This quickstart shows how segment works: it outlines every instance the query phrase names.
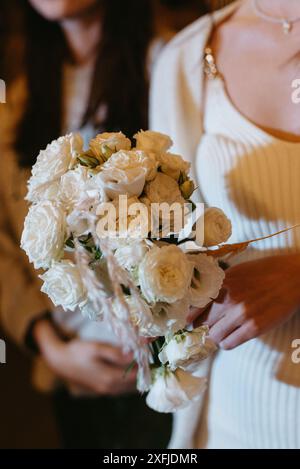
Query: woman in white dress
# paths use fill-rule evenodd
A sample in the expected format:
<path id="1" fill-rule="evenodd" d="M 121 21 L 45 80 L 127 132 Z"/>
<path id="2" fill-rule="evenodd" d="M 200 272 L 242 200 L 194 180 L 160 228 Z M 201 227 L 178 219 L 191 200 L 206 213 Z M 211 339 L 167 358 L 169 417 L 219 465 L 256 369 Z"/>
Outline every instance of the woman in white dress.
<path id="1" fill-rule="evenodd" d="M 299 98 L 300 58 L 300 6 L 298 0 L 241 0 L 197 21 L 177 36 L 162 55 L 156 69 L 152 94 L 152 129 L 171 134 L 175 144 L 175 151 L 190 159 L 199 187 L 198 197 L 209 205 L 221 207 L 233 222 L 232 243 L 270 234 L 300 222 L 300 109 Z M 225 281 L 226 295 L 214 304 L 203 321 L 209 324 L 211 337 L 220 347 L 211 365 L 208 392 L 203 400 L 177 415 L 171 447 L 195 446 L 205 448 L 300 448 L 300 367 L 299 360 L 300 314 L 300 229 L 257 243 L 245 252 L 231 260 Z"/>

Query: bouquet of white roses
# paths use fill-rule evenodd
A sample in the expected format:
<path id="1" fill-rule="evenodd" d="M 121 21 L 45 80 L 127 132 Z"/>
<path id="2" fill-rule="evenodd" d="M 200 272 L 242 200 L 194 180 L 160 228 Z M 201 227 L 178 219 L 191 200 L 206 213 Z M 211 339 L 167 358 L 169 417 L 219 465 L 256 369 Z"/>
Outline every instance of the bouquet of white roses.
<path id="1" fill-rule="evenodd" d="M 206 381 L 194 375 L 198 365 L 215 348 L 208 338 L 208 328 L 204 325 L 193 330 L 187 319 L 191 307 L 204 308 L 218 295 L 225 275 L 218 263 L 216 251 L 208 249 L 225 242 L 231 234 L 231 223 L 220 209 L 210 208 L 195 216 L 196 206 L 190 199 L 195 185 L 189 177 L 190 165 L 179 156 L 168 152 L 173 143 L 168 136 L 152 131 L 142 131 L 134 136 L 136 143 L 135 147 L 123 133 L 104 133 L 91 140 L 86 151 L 80 134 L 69 134 L 53 142 L 40 152 L 29 181 L 27 199 L 31 204 L 25 221 L 21 244 L 36 269 L 44 268 L 42 291 L 48 295 L 54 304 L 73 311 L 78 308 L 92 320 L 106 320 L 120 339 L 124 349 L 133 351 L 138 368 L 138 387 L 141 392 L 148 391 L 147 402 L 150 407 L 163 412 L 169 412 L 182 408 L 200 396 Z M 190 251 L 186 246 L 192 240 L 202 245 L 201 249 Z"/>

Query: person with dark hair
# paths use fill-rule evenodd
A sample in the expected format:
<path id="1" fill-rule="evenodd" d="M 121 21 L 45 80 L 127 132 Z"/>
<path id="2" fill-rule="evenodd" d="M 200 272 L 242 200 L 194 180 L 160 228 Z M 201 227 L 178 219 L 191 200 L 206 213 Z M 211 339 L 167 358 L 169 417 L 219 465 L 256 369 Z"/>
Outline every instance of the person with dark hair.
<path id="1" fill-rule="evenodd" d="M 136 373 L 134 369 L 124 375 L 125 368 L 130 364 L 132 357 L 124 355 L 108 324 L 92 322 L 78 313 L 65 312 L 50 305 L 45 295 L 40 292 L 40 283 L 19 247 L 24 218 L 27 210 L 24 200 L 30 169 L 41 149 L 61 135 L 79 128 L 86 141 L 100 131 L 121 131 L 131 136 L 141 128 L 147 128 L 148 98 L 148 53 L 153 34 L 152 27 L 152 4 L 150 0 L 21 0 L 4 2 L 4 15 L 11 16 L 3 37 L 4 55 L 9 57 L 13 70 L 7 68 L 5 59 L 1 63 L 1 72 L 7 83 L 7 103 L 0 106 L 0 299 L 1 323 L 8 334 L 21 344 L 26 344 L 37 353 L 38 364 L 34 374 L 36 384 L 43 390 L 56 389 L 54 400 L 64 446 L 70 448 L 158 448 L 167 446 L 170 430 L 170 417 L 155 413 L 146 407 L 143 398 L 136 393 Z"/>

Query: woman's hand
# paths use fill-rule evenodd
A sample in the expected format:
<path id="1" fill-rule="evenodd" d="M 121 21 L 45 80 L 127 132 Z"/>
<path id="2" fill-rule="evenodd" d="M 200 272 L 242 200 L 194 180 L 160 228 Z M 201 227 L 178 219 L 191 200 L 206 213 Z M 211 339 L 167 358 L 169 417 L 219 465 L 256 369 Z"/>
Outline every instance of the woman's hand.
<path id="1" fill-rule="evenodd" d="M 125 375 L 125 370 L 132 360 L 132 356 L 124 356 L 121 349 L 107 344 L 85 341 L 78 339 L 74 339 L 68 342 L 62 341 L 57 335 L 49 321 L 45 320 L 40 320 L 35 324 L 33 334 L 42 354 L 49 366 L 62 380 L 66 381 L 69 388 L 84 390 L 86 394 L 109 395 L 118 395 L 134 391 L 136 388 L 136 371 L 132 371 Z"/>
<path id="2" fill-rule="evenodd" d="M 222 348 L 228 350 L 238 346 L 249 340 L 261 335 L 284 323 L 300 308 L 300 254 L 275 256 L 248 262 L 227 269 L 223 289 L 219 297 L 212 305 L 208 312 L 200 312 L 200 316 L 197 321 L 197 325 L 205 323 L 210 326 L 210 338 Z"/>

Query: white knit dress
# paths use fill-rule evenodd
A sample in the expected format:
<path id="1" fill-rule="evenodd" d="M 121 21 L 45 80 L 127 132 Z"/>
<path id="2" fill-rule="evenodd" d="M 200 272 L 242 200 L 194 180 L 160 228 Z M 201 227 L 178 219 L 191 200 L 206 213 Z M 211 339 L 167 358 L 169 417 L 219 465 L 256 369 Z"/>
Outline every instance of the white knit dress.
<path id="1" fill-rule="evenodd" d="M 233 227 L 232 242 L 263 236 L 300 222 L 300 143 L 293 143 L 274 138 L 253 124 L 236 109 L 228 96 L 222 79 L 217 76 L 207 80 L 204 114 L 204 134 L 198 148 L 196 160 L 196 171 L 199 185 L 205 201 L 208 205 L 221 207 L 232 221 Z M 231 351 L 220 351 L 213 362 L 209 387 L 207 420 L 199 427 L 198 446 L 209 448 L 300 448 L 300 365 L 292 362 L 292 340 L 300 338 L 300 313 L 296 313 L 286 324 L 259 338 L 250 341 Z M 234 260 L 235 263 L 270 255 L 292 252 L 300 249 L 300 229 L 260 242 Z"/>

